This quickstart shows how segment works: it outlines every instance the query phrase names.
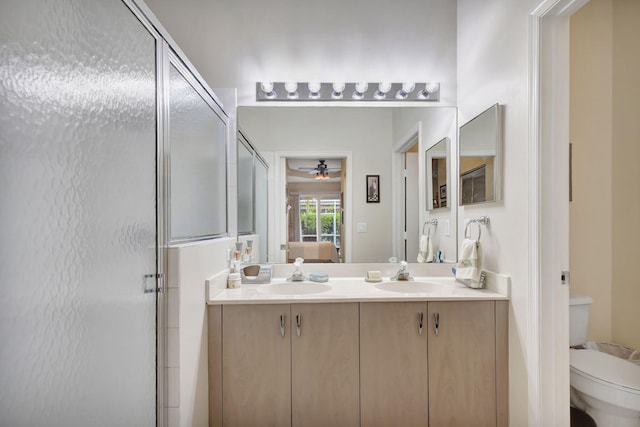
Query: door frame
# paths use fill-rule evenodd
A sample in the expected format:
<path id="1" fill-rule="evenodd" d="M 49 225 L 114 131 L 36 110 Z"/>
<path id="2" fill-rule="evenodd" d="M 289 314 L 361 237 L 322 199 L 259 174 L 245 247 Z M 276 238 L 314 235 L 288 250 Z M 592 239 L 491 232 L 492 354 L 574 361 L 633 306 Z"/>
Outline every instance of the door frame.
<path id="1" fill-rule="evenodd" d="M 543 0 L 529 15 L 529 130 L 528 147 L 529 168 L 528 193 L 529 197 L 528 234 L 529 245 L 528 276 L 527 333 L 528 418 L 530 426 L 569 425 L 569 324 L 568 287 L 561 284 L 561 271 L 568 270 L 569 221 L 568 177 L 569 123 L 569 17 L 589 0 Z"/>
<path id="2" fill-rule="evenodd" d="M 425 172 L 423 162 L 420 161 L 420 154 L 424 152 L 422 129 L 422 122 L 418 121 L 415 125 L 411 126 L 406 134 L 394 143 L 392 150 L 392 193 L 393 197 L 392 210 L 392 252 L 399 262 L 402 258 L 404 243 L 404 217 L 405 213 L 404 202 L 404 153 L 412 146 L 417 143 L 418 147 L 418 194 L 421 195 L 425 192 L 424 179 Z M 425 220 L 426 203 L 423 197 L 419 197 L 418 205 L 419 213 L 419 224 L 423 224 Z"/>
<path id="3" fill-rule="evenodd" d="M 286 263 L 286 252 L 281 249 L 281 245 L 287 245 L 288 218 L 287 211 L 287 173 L 286 158 L 306 159 L 333 158 L 344 158 L 346 170 L 344 186 L 345 190 L 343 202 L 344 235 L 340 238 L 347 242 L 343 257 L 343 262 L 348 263 L 352 260 L 352 213 L 353 209 L 352 188 L 352 168 L 353 160 L 351 151 L 278 151 L 274 153 L 274 189 L 269 193 L 274 195 L 274 209 L 269 213 L 273 215 L 273 221 L 269 223 L 273 225 L 273 237 L 269 243 L 270 247 L 269 252 L 271 254 L 270 261 L 278 263 Z M 278 211 L 284 213 L 280 218 Z"/>

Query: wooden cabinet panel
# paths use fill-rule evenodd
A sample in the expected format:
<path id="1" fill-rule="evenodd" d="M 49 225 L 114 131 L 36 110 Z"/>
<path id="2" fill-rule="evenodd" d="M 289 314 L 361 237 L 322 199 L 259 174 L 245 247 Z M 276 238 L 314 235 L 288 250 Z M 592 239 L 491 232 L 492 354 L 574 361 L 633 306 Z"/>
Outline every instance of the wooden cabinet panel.
<path id="1" fill-rule="evenodd" d="M 291 345 L 289 331 L 290 305 L 225 305 L 223 309 L 223 368 L 222 372 L 223 394 L 223 426 L 228 427 L 263 426 L 291 426 Z M 280 316 L 285 316 L 286 323 L 284 336 L 281 335 Z"/>
<path id="2" fill-rule="evenodd" d="M 222 306 L 210 305 L 207 310 L 208 328 L 208 351 L 209 405 L 209 427 L 222 427 Z"/>
<path id="3" fill-rule="evenodd" d="M 338 303 L 336 304 L 295 304 L 291 306 L 292 373 L 292 425 L 297 427 L 312 426 L 339 426 L 344 427 L 360 425 L 359 406 L 359 348 L 358 303 Z M 300 319 L 299 337 L 297 322 L 298 315 Z"/>
<path id="4" fill-rule="evenodd" d="M 462 301 L 458 302 L 428 302 L 429 314 L 429 422 L 431 426 L 443 427 L 448 426 L 475 426 L 479 427 L 496 426 L 496 346 L 495 301 Z M 438 314 L 438 334 L 435 333 L 435 314 Z"/>
<path id="5" fill-rule="evenodd" d="M 361 422 L 363 427 L 376 426 L 428 426 L 427 330 L 426 326 L 427 306 L 425 302 L 410 302 L 392 303 L 361 303 L 360 312 L 360 329 L 361 351 L 360 363 L 361 379 Z M 423 335 L 419 335 L 419 313 L 423 315 Z"/>

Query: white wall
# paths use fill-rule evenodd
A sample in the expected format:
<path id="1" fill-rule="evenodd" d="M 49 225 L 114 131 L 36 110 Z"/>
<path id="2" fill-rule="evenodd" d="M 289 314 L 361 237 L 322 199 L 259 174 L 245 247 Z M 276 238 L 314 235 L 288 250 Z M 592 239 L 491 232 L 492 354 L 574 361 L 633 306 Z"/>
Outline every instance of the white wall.
<path id="1" fill-rule="evenodd" d="M 528 128 L 528 17 L 541 0 L 472 0 L 406 1 L 401 4 L 385 0 L 346 3 L 335 0 L 313 3 L 284 0 L 269 3 L 244 0 L 229 2 L 147 0 L 148 4 L 206 79 L 214 86 L 239 87 L 239 105 L 254 105 L 255 82 L 266 79 L 281 80 L 380 80 L 429 79 L 442 81 L 442 105 L 456 105 L 460 107 L 459 123 L 463 123 L 496 102 L 504 105 L 504 185 L 502 202 L 464 208 L 459 211 L 459 235 L 463 236 L 463 218 L 490 215 L 491 223 L 483 232 L 486 269 L 511 275 L 513 284 L 510 317 L 510 425 L 521 426 L 528 425 L 527 371 L 525 364 L 528 296 L 527 292 L 529 248 L 525 232 L 528 214 L 526 191 L 529 172 L 527 154 Z"/>
<path id="2" fill-rule="evenodd" d="M 528 401 L 526 359 L 528 291 L 526 285 L 528 281 L 528 259 L 529 249 L 525 230 L 528 216 L 527 192 L 529 175 L 527 154 L 528 130 L 528 18 L 539 0 L 484 0 L 458 0 L 458 91 L 459 123 L 463 124 L 493 104 L 499 103 L 504 105 L 504 160 L 503 201 L 484 205 L 461 207 L 459 211 L 459 238 L 463 237 L 464 219 L 488 214 L 491 222 L 482 232 L 486 268 L 512 276 L 512 295 L 510 317 L 510 426 L 524 426 L 528 424 Z"/>
<path id="3" fill-rule="evenodd" d="M 167 321 L 167 357 L 165 366 L 168 392 L 167 409 L 168 427 L 205 427 L 209 425 L 208 333 L 206 314 L 206 292 L 205 281 L 220 273 L 225 281 L 228 264 L 226 260 L 227 250 L 234 248 L 236 238 L 223 238 L 173 246 L 168 248 L 167 297 L 168 312 Z M 259 239 L 257 235 L 242 236 L 241 241 L 254 240 L 254 258 L 259 258 Z"/>
<path id="4" fill-rule="evenodd" d="M 457 112 L 455 107 L 449 108 L 393 108 L 392 125 L 393 142 L 397 143 L 407 136 L 409 130 L 415 128 L 417 123 L 421 123 L 421 133 L 422 145 L 419 151 L 418 162 L 422 172 L 419 178 L 422 182 L 426 182 L 425 173 L 425 159 L 424 152 L 439 141 L 446 137 L 450 139 L 449 162 L 450 167 L 447 172 L 450 178 L 456 176 L 457 124 Z M 439 223 L 432 231 L 432 235 L 434 251 L 441 250 L 444 255 L 444 260 L 448 262 L 457 262 L 456 224 L 457 212 L 457 188 L 450 180 L 448 187 L 448 208 L 426 211 L 426 196 L 424 187 L 422 190 L 420 207 L 421 211 L 420 220 L 420 232 L 425 221 L 429 219 L 438 219 Z"/>
<path id="5" fill-rule="evenodd" d="M 353 158 L 352 173 L 352 200 L 344 203 L 350 203 L 353 227 L 358 223 L 368 223 L 368 233 L 352 233 L 352 262 L 386 262 L 392 254 L 391 229 L 391 161 L 390 156 L 392 143 L 391 128 L 391 110 L 384 108 L 326 108 L 242 107 L 238 109 L 239 123 L 243 132 L 261 152 L 269 159 L 274 152 L 298 152 L 302 153 L 315 151 L 330 152 L 351 151 Z M 380 203 L 366 203 L 366 183 L 365 178 L 367 174 L 380 175 Z M 273 195 L 276 190 L 272 180 L 269 190 Z M 277 204 L 273 203 L 275 213 L 279 212 Z"/>
<path id="6" fill-rule="evenodd" d="M 148 5 L 212 87 L 237 87 L 239 105 L 255 104 L 255 83 L 264 80 L 286 81 L 333 80 L 353 81 L 408 80 L 441 82 L 441 99 L 443 105 L 456 105 L 456 2 L 451 0 L 405 0 L 401 3 L 384 0 L 355 1 L 327 0 L 320 2 L 289 0 L 262 1 L 248 0 L 220 1 L 192 0 L 146 0 Z"/>

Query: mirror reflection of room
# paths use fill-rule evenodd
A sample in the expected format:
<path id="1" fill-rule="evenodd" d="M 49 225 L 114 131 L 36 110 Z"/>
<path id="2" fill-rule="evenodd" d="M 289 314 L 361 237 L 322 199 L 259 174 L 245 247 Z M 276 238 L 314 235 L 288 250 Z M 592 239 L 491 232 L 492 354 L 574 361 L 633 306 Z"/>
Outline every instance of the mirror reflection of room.
<path id="1" fill-rule="evenodd" d="M 448 207 L 447 189 L 448 179 L 448 170 L 447 166 L 449 157 L 449 138 L 443 138 L 425 152 L 425 163 L 427 174 L 430 179 L 427 184 L 427 192 L 426 199 L 431 203 L 426 207 L 430 210 Z"/>
<path id="2" fill-rule="evenodd" d="M 287 158 L 287 211 L 288 215 L 287 262 L 292 263 L 299 257 L 303 258 L 306 263 L 337 263 L 342 262 L 340 251 L 342 244 L 342 217 L 343 181 L 340 176 L 343 169 L 343 159 L 305 159 Z"/>
<path id="3" fill-rule="evenodd" d="M 270 165 L 274 178 L 269 184 L 269 224 L 268 241 L 270 262 L 285 263 L 295 259 L 303 243 L 319 244 L 330 240 L 334 247 L 329 255 L 316 253 L 301 256 L 307 262 L 387 262 L 392 257 L 415 262 L 423 223 L 435 216 L 443 222 L 432 233 L 434 248 L 443 252 L 443 262 L 455 262 L 457 250 L 455 231 L 456 216 L 457 212 L 450 199 L 457 200 L 457 192 L 446 185 L 438 195 L 447 196 L 447 208 L 432 212 L 426 197 L 427 178 L 424 152 L 443 138 L 457 141 L 457 116 L 455 107 L 367 107 L 243 106 L 238 109 L 238 125 Z M 416 171 L 407 180 L 409 186 L 415 190 L 409 198 L 415 218 L 408 220 L 405 228 L 404 176 L 405 152 L 414 144 Z M 321 164 L 336 168 L 330 161 L 343 159 L 341 170 L 329 170 L 329 180 L 315 179 Z M 295 180 L 314 181 L 321 191 L 301 189 Z M 338 224 L 334 232 L 322 217 L 334 213 Z M 295 219 L 295 215 L 316 218 L 305 223 Z M 339 183 L 332 187 L 333 173 L 341 175 Z M 370 179 L 378 184 L 370 198 Z M 451 161 L 451 156 L 441 162 Z"/>

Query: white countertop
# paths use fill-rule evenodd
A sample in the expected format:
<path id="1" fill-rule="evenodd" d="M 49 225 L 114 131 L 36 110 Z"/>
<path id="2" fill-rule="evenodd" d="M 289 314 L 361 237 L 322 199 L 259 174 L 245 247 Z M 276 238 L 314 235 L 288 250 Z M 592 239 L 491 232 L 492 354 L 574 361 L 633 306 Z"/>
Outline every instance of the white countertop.
<path id="1" fill-rule="evenodd" d="M 454 277 L 415 277 L 413 282 L 400 282 L 399 286 L 410 286 L 415 283 L 419 286 L 424 282 L 432 284 L 427 292 L 399 292 L 380 289 L 376 287 L 377 283 L 370 283 L 359 277 L 332 277 L 323 285 L 329 285 L 327 290 L 315 293 L 299 294 L 273 294 L 273 284 L 287 283 L 285 278 L 274 278 L 268 285 L 243 284 L 239 289 L 227 289 L 220 286 L 221 281 L 227 278 L 223 273 L 207 281 L 207 304 L 212 305 L 237 304 L 250 304 L 356 302 L 440 301 L 445 300 L 457 301 L 468 300 L 509 300 L 509 294 L 510 280 L 508 276 L 487 272 L 487 289 L 472 289 L 455 282 Z M 318 284 L 311 282 L 305 283 L 293 282 L 302 287 L 308 284 L 312 287 Z M 386 276 L 382 283 L 391 282 Z M 394 284 L 388 284 L 387 287 L 394 287 Z"/>

